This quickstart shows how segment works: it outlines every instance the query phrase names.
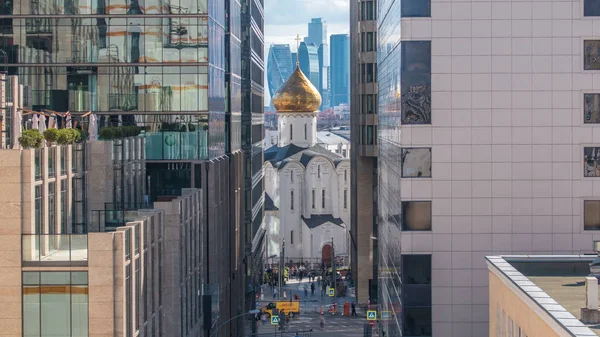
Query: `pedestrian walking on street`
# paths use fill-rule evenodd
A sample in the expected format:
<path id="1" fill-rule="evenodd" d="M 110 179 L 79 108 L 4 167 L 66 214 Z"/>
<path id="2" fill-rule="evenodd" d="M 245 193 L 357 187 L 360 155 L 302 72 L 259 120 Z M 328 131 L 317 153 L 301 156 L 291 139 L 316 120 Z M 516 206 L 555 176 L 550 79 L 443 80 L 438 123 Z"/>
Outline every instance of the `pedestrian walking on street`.
<path id="1" fill-rule="evenodd" d="M 315 282 L 311 283 L 311 296 L 314 296 L 315 288 L 315 284 L 313 283 Z"/>
<path id="2" fill-rule="evenodd" d="M 320 316 L 320 325 L 321 329 L 324 329 L 325 325 L 325 317 L 323 313 L 321 313 Z"/>
<path id="3" fill-rule="evenodd" d="M 277 288 L 273 288 L 273 298 L 276 299 L 277 299 Z"/>
<path id="4" fill-rule="evenodd" d="M 351 304 L 351 315 L 353 316 L 357 316 L 356 311 L 356 303 L 353 301 Z"/>

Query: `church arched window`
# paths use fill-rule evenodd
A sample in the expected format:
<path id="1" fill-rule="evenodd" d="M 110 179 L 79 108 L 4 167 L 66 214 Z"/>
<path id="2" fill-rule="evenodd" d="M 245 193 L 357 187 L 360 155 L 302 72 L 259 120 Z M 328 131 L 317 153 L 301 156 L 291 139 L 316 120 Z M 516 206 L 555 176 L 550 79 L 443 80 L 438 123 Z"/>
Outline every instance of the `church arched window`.
<path id="1" fill-rule="evenodd" d="M 304 127 L 304 131 L 305 141 L 307 138 L 307 125 L 305 122 Z"/>
<path id="2" fill-rule="evenodd" d="M 294 210 L 294 192 L 292 189 L 291 191 L 290 198 L 291 196 L 290 209 L 293 210 Z"/>
<path id="3" fill-rule="evenodd" d="M 293 125 L 290 125 L 290 142 L 293 138 Z"/>
<path id="4" fill-rule="evenodd" d="M 320 165 L 318 165 L 317 168 L 318 178 L 322 177 L 321 176 L 321 172 Z"/>

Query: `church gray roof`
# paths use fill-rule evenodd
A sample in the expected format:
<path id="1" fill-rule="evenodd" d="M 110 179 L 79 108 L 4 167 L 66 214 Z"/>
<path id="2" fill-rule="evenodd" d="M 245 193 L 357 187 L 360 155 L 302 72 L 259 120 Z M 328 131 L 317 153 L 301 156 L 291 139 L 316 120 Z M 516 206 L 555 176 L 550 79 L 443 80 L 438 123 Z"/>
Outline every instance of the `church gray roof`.
<path id="1" fill-rule="evenodd" d="M 336 167 L 340 163 L 347 160 L 340 155 L 330 151 L 318 144 L 307 148 L 299 147 L 293 144 L 282 147 L 275 145 L 266 150 L 264 154 L 265 161 L 269 161 L 274 167 L 278 167 L 280 169 L 284 168 L 289 160 L 299 161 L 303 165 L 306 167 L 313 158 L 320 155 L 331 159 Z"/>
<path id="2" fill-rule="evenodd" d="M 310 229 L 312 229 L 320 226 L 328 222 L 330 222 L 341 227 L 343 227 L 344 222 L 339 218 L 335 218 L 330 214 L 323 214 L 319 215 L 313 215 L 309 218 L 302 217 L 303 220 Z"/>

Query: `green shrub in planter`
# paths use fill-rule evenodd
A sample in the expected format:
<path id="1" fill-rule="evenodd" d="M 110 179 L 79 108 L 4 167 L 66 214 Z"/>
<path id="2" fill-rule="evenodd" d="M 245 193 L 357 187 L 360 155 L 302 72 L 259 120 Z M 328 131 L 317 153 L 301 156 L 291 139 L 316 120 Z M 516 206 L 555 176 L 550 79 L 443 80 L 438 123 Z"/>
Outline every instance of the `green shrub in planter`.
<path id="1" fill-rule="evenodd" d="M 33 129 L 29 130 L 25 130 L 22 134 L 18 139 L 19 143 L 21 147 L 26 149 L 35 148 L 41 148 L 43 143 L 44 137 L 37 129 Z"/>
<path id="2" fill-rule="evenodd" d="M 50 128 L 46 130 L 45 130 L 43 134 L 44 137 L 46 141 L 47 141 L 50 143 L 54 143 L 56 142 L 59 135 L 59 130 L 58 130 L 55 128 Z"/>
<path id="3" fill-rule="evenodd" d="M 120 132 L 117 132 L 116 128 L 112 127 L 107 127 L 100 129 L 99 134 L 99 136 L 104 140 L 112 140 L 120 137 Z"/>
<path id="4" fill-rule="evenodd" d="M 60 129 L 59 131 L 59 135 L 57 139 L 57 143 L 61 145 L 67 145 L 72 144 L 78 141 L 81 137 L 80 132 L 75 129 L 69 128 L 67 129 Z"/>

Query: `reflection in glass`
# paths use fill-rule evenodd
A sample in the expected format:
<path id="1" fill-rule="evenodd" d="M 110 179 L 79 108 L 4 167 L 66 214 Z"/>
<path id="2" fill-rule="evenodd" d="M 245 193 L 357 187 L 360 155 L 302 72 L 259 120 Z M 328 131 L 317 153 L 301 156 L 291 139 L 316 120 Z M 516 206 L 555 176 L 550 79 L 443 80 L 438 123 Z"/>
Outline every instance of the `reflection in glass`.
<path id="1" fill-rule="evenodd" d="M 80 274 L 86 274 L 85 278 L 86 282 L 78 285 L 71 285 L 69 272 L 23 272 L 24 285 L 22 289 L 23 297 L 23 336 L 71 336 L 84 337 L 88 336 L 88 300 L 87 272 L 76 272 Z M 25 274 L 38 274 L 33 277 Z"/>
<path id="2" fill-rule="evenodd" d="M 404 148 L 402 151 L 402 177 L 431 177 L 431 148 Z"/>
<path id="3" fill-rule="evenodd" d="M 600 230 L 600 200 L 584 200 L 584 230 Z"/>
<path id="4" fill-rule="evenodd" d="M 589 124 L 593 124 L 600 123 L 600 94 L 584 94 L 584 123 Z"/>
<path id="5" fill-rule="evenodd" d="M 584 147 L 584 177 L 600 177 L 600 147 Z"/>
<path id="6" fill-rule="evenodd" d="M 430 231 L 432 228 L 432 224 L 431 201 L 402 201 L 402 229 L 408 231 Z"/>
<path id="7" fill-rule="evenodd" d="M 431 17 L 431 0 L 401 0 L 401 17 Z"/>
<path id="8" fill-rule="evenodd" d="M 596 0 L 584 0 L 584 16 L 600 16 L 600 2 Z"/>
<path id="9" fill-rule="evenodd" d="M 403 41 L 401 45 L 401 65 L 402 121 L 403 124 L 431 124 L 431 41 Z"/>
<path id="10" fill-rule="evenodd" d="M 600 70 L 600 40 L 584 40 L 584 70 Z"/>

